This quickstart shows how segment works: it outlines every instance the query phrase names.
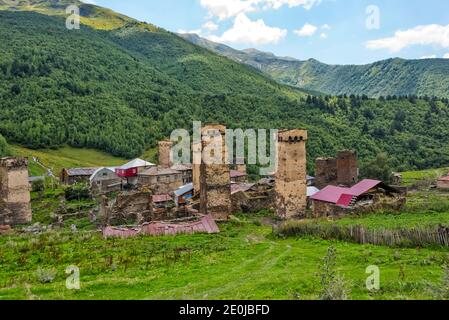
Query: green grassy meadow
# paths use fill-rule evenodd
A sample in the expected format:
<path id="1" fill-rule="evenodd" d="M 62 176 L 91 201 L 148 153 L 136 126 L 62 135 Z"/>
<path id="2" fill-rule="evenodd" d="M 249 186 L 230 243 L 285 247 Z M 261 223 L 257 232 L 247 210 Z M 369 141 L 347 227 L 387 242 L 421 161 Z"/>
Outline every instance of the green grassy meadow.
<path id="1" fill-rule="evenodd" d="M 0 245 L 3 249 L 0 254 L 0 299 L 316 299 L 320 288 L 318 273 L 320 263 L 330 245 L 335 246 L 338 254 L 337 263 L 338 269 L 351 286 L 350 299 L 432 299 L 432 294 L 426 289 L 429 283 L 438 283 L 442 276 L 442 265 L 448 261 L 448 252 L 444 249 L 400 249 L 324 241 L 317 239 L 278 239 L 273 237 L 271 227 L 254 222 L 251 218 L 241 223 L 228 223 L 219 225 L 222 231 L 219 235 L 201 235 L 153 238 L 149 237 L 103 240 L 98 232 L 48 232 L 38 236 L 18 235 L 0 238 Z M 369 265 L 377 265 L 381 271 L 381 291 L 371 294 L 365 287 L 366 276 L 365 271 Z M 65 268 L 74 264 L 80 268 L 81 290 L 72 292 L 65 287 Z M 55 280 L 51 283 L 44 284 L 38 281 L 36 272 L 39 267 L 58 271 Z"/>

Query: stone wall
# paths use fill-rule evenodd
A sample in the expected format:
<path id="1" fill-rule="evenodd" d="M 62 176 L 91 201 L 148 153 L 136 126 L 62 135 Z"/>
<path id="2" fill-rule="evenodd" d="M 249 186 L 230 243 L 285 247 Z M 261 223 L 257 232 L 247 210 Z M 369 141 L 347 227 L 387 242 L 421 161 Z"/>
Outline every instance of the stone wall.
<path id="1" fill-rule="evenodd" d="M 205 215 L 210 214 L 217 220 L 227 220 L 231 213 L 232 207 L 231 208 L 230 167 L 226 164 L 227 154 L 227 148 L 225 136 L 226 134 L 226 127 L 218 125 L 205 126 L 202 130 L 202 149 L 204 153 L 210 151 L 210 145 L 216 141 L 214 137 L 219 138 L 221 135 L 221 155 L 214 155 L 218 157 L 221 156 L 221 163 L 206 163 L 203 160 L 200 168 L 200 212 Z M 220 150 L 214 150 L 215 153 Z"/>
<path id="2" fill-rule="evenodd" d="M 183 185 L 183 174 L 180 172 L 175 174 L 165 175 L 149 176 L 139 175 L 138 180 L 138 184 L 146 187 L 150 189 L 155 195 L 170 194 L 172 193 Z"/>
<path id="3" fill-rule="evenodd" d="M 14 225 L 31 223 L 32 219 L 32 214 L 30 200 L 30 192 L 28 180 L 28 160 L 25 158 L 4 158 L 0 160 L 0 224 Z"/>
<path id="4" fill-rule="evenodd" d="M 306 142 L 308 137 L 307 130 L 297 129 L 295 130 L 285 130 L 279 132 L 278 141 L 278 168 L 276 174 L 276 182 L 275 186 L 277 215 L 282 218 L 286 219 L 296 217 L 305 217 L 307 205 L 307 184 L 306 155 Z"/>

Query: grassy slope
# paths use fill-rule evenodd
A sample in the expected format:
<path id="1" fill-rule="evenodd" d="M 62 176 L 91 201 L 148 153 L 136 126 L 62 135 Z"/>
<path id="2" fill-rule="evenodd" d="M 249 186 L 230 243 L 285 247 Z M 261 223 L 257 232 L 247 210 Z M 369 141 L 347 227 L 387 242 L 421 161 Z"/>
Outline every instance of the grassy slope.
<path id="1" fill-rule="evenodd" d="M 299 296 L 303 299 L 315 299 L 319 290 L 318 266 L 330 245 L 335 245 L 339 253 L 338 266 L 340 270 L 351 283 L 351 299 L 406 299 L 431 298 L 426 290 L 425 281 L 438 282 L 441 276 L 441 265 L 447 257 L 447 250 L 404 250 L 381 247 L 362 246 L 309 239 L 293 239 L 281 240 L 271 238 L 271 227 L 248 224 L 241 226 L 228 224 L 220 226 L 223 232 L 218 235 L 201 235 L 155 238 L 142 237 L 131 239 L 105 241 L 97 234 L 46 234 L 36 237 L 31 243 L 29 237 L 1 237 L 0 244 L 4 249 L 0 252 L 0 299 L 293 299 Z M 369 294 L 365 288 L 365 269 L 372 264 L 381 267 L 382 291 L 376 294 Z M 81 270 L 81 292 L 65 290 L 65 267 L 76 264 Z M 53 284 L 40 284 L 34 275 L 38 266 L 57 269 L 58 275 Z M 404 270 L 405 278 L 399 279 L 401 265 Z"/>
<path id="2" fill-rule="evenodd" d="M 57 150 L 32 150 L 16 145 L 11 146 L 14 154 L 28 157 L 31 161 L 30 170 L 33 175 L 41 175 L 46 173 L 31 159 L 36 156 L 46 167 L 51 168 L 56 175 L 61 172 L 62 168 L 85 167 L 117 166 L 126 163 L 126 159 L 115 157 L 100 151 L 89 149 L 81 149 L 69 147 L 65 147 Z"/>
<path id="3" fill-rule="evenodd" d="M 433 169 L 417 171 L 412 171 L 404 172 L 402 173 L 404 185 L 409 186 L 413 185 L 418 182 L 421 181 L 427 181 L 431 180 L 434 181 L 439 177 L 443 176 L 449 172 L 449 168 L 441 168 L 437 169 Z"/>

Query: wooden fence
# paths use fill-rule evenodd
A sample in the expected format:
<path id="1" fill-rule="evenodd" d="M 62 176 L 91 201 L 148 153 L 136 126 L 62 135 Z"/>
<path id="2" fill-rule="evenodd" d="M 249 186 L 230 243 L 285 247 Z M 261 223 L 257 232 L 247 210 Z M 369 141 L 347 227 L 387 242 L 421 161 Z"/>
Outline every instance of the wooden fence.
<path id="1" fill-rule="evenodd" d="M 279 236 L 287 237 L 292 236 L 315 236 L 327 240 L 336 240 L 356 243 L 361 244 L 368 244 L 395 247 L 425 247 L 434 246 L 449 247 L 449 228 L 445 227 L 432 227 L 404 229 L 368 229 L 360 225 L 352 226 L 323 225 L 317 224 L 294 222 L 288 222 L 274 228 L 273 233 Z"/>

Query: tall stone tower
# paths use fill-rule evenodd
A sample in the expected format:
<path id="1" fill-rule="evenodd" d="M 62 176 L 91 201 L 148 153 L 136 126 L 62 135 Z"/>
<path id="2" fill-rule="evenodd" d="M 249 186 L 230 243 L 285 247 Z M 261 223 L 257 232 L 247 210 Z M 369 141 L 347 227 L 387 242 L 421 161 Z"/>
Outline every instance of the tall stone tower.
<path id="1" fill-rule="evenodd" d="M 329 185 L 337 185 L 337 159 L 333 158 L 317 158 L 315 162 L 315 185 L 318 189 L 322 189 Z"/>
<path id="2" fill-rule="evenodd" d="M 345 150 L 339 152 L 337 158 L 337 181 L 338 185 L 342 185 L 350 187 L 358 183 L 359 172 L 357 154 L 353 151 Z"/>
<path id="3" fill-rule="evenodd" d="M 2 158 L 0 161 L 0 224 L 16 225 L 21 224 L 26 224 L 32 222 L 32 214 L 30 200 L 30 190 L 28 180 L 28 160 L 25 158 Z"/>
<path id="4" fill-rule="evenodd" d="M 202 158 L 202 146 L 201 141 L 197 142 L 194 141 L 193 146 L 192 144 L 193 153 L 192 178 L 194 189 L 194 193 L 197 194 L 200 192 L 200 174 Z"/>
<path id="5" fill-rule="evenodd" d="M 306 142 L 308 138 L 307 131 L 302 129 L 296 129 L 294 130 L 284 130 L 279 132 L 278 141 L 278 168 L 276 174 L 276 184 L 275 188 L 276 196 L 276 205 L 277 215 L 282 218 L 287 219 L 295 217 L 304 217 L 306 212 L 307 204 L 307 180 L 306 157 Z"/>
<path id="6" fill-rule="evenodd" d="M 159 159 L 159 166 L 166 168 L 172 167 L 173 165 L 171 154 L 173 146 L 173 142 L 171 141 L 160 141 L 159 144 L 159 149 L 158 153 Z"/>
<path id="7" fill-rule="evenodd" d="M 200 167 L 200 210 L 202 214 L 211 214 L 215 220 L 227 220 L 232 211 L 230 182 L 230 168 L 226 161 L 228 154 L 226 140 L 226 127 L 219 125 L 210 125 L 202 128 L 202 144 L 203 160 Z M 212 143 L 215 143 L 212 137 L 221 137 L 221 163 L 207 163 L 204 157 L 209 150 Z M 215 155 L 208 154 L 212 156 L 219 156 Z"/>

